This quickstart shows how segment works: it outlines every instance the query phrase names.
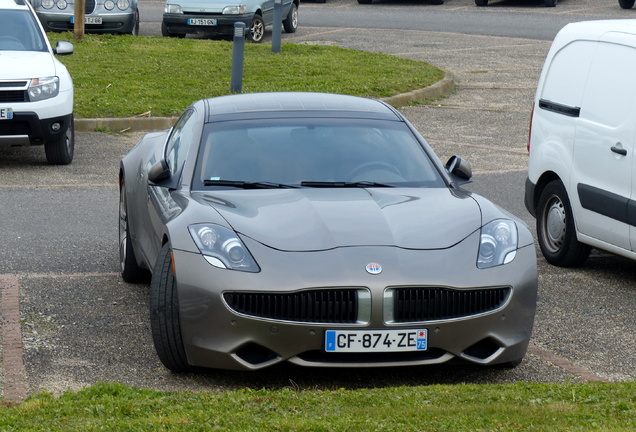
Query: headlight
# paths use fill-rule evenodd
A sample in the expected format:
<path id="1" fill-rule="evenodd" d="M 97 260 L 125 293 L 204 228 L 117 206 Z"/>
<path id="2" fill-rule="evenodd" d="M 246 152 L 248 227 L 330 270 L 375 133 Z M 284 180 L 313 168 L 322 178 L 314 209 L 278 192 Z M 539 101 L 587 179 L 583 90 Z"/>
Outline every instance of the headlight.
<path id="1" fill-rule="evenodd" d="M 511 220 L 500 219 L 491 222 L 482 227 L 477 266 L 483 269 L 509 263 L 515 258 L 518 245 L 518 241 L 517 228 L 515 222 Z"/>
<path id="2" fill-rule="evenodd" d="M 55 4 L 54 0 L 43 0 L 42 3 L 42 7 L 46 9 L 51 9 Z"/>
<path id="3" fill-rule="evenodd" d="M 59 91 L 59 77 L 46 77 L 44 78 L 38 78 L 32 79 L 30 85 L 28 89 L 29 99 L 31 102 L 43 100 L 47 99 L 52 98 L 58 95 Z"/>
<path id="4" fill-rule="evenodd" d="M 260 269 L 250 253 L 242 242 L 233 231 L 215 224 L 197 224 L 189 226 L 189 231 L 197 247 L 208 262 L 212 265 L 216 267 L 249 272 L 259 272 Z"/>
<path id="5" fill-rule="evenodd" d="M 114 9 L 115 5 L 114 1 L 110 0 L 106 0 L 104 3 L 104 8 L 109 11 Z"/>
<path id="6" fill-rule="evenodd" d="M 128 0 L 118 0 L 117 3 L 117 7 L 121 10 L 125 10 L 129 8 L 130 6 L 130 4 Z"/>
<path id="7" fill-rule="evenodd" d="M 58 9 L 62 10 L 66 9 L 67 5 L 68 5 L 66 0 L 59 0 L 57 3 L 57 5 Z"/>
<path id="8" fill-rule="evenodd" d="M 237 6 L 228 6 L 223 9 L 222 14 L 235 15 L 245 14 L 246 8 L 245 10 L 245 6 L 239 5 L 235 5 Z"/>
<path id="9" fill-rule="evenodd" d="M 181 6 L 177 4 L 166 4 L 165 11 L 165 13 L 168 13 L 181 14 L 182 12 Z"/>

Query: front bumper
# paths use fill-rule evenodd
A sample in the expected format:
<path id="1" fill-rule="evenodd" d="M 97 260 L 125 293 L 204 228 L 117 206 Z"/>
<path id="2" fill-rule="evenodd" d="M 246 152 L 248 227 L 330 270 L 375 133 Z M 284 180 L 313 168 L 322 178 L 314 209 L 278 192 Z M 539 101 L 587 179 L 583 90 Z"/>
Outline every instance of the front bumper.
<path id="1" fill-rule="evenodd" d="M 72 117 L 72 113 L 67 115 L 50 118 L 42 119 L 34 112 L 19 112 L 14 114 L 13 119 L 0 121 L 0 146 L 6 147 L 15 146 L 42 145 L 48 142 L 58 139 L 64 135 L 71 123 Z M 52 126 L 57 123 L 60 127 L 55 130 Z"/>
<path id="2" fill-rule="evenodd" d="M 534 320 L 537 286 L 536 255 L 533 245 L 519 249 L 516 257 L 510 264 L 480 271 L 475 265 L 460 265 L 456 263 L 475 263 L 478 232 L 468 243 L 476 247 L 457 247 L 439 251 L 407 251 L 396 248 L 376 247 L 345 248 L 313 253 L 289 253 L 272 251 L 248 239 L 247 244 L 263 269 L 260 273 L 246 273 L 218 269 L 210 265 L 198 254 L 174 250 L 179 297 L 182 335 L 189 365 L 213 368 L 255 370 L 285 361 L 304 366 L 353 367 L 408 366 L 443 363 L 455 359 L 480 364 L 510 363 L 524 357 L 529 342 Z M 368 319 L 352 324 L 316 322 L 294 322 L 251 316 L 233 311 L 223 299 L 223 292 L 238 292 L 241 288 L 251 292 L 286 292 L 335 287 L 357 288 L 368 291 Z M 498 286 L 511 287 L 511 294 L 503 305 L 490 312 L 446 320 L 395 323 L 387 319 L 386 309 L 391 306 L 392 299 L 387 297 L 387 287 L 445 287 L 457 290 Z M 325 331 L 341 329 L 417 329 L 428 328 L 428 350 L 423 352 L 345 354 L 327 353 L 324 349 Z M 382 260 L 383 273 L 371 276 L 364 270 L 367 263 Z"/>
<path id="3" fill-rule="evenodd" d="M 253 13 L 241 15 L 223 15 L 219 14 L 211 15 L 175 14 L 166 14 L 163 15 L 163 23 L 168 32 L 172 34 L 202 34 L 225 35 L 232 35 L 234 32 L 234 24 L 238 22 L 243 22 L 247 29 L 254 17 Z M 189 19 L 199 19 L 197 18 L 215 19 L 217 24 L 214 26 L 208 26 L 188 25 Z"/>
<path id="4" fill-rule="evenodd" d="M 85 17 L 102 17 L 102 24 L 85 24 L 85 31 L 91 33 L 131 33 L 136 23 L 136 12 L 116 13 L 101 13 L 95 12 Z M 37 11 L 38 17 L 45 31 L 61 32 L 74 30 L 74 25 L 72 22 L 73 13 L 45 12 Z"/>

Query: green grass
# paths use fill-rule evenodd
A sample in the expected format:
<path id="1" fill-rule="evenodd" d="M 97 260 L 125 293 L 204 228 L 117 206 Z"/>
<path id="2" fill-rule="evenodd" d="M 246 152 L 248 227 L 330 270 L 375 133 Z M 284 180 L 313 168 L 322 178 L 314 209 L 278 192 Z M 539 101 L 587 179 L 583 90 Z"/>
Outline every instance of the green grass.
<path id="1" fill-rule="evenodd" d="M 242 390 L 217 393 L 163 392 L 135 389 L 119 384 L 101 384 L 76 392 L 66 392 L 58 398 L 46 393 L 36 394 L 19 405 L 0 407 L 0 431 L 65 431 L 248 431 L 383 431 L 398 432 L 421 431 L 631 431 L 636 430 L 636 383 L 538 384 L 518 383 L 503 385 L 444 385 L 352 390 Z"/>
<path id="2" fill-rule="evenodd" d="M 196 99 L 230 94 L 233 45 L 231 41 L 102 35 L 87 35 L 83 40 L 74 40 L 72 33 L 48 33 L 53 44 L 60 39 L 72 42 L 75 48 L 74 55 L 57 57 L 66 65 L 74 80 L 76 116 L 85 118 L 104 117 L 127 117 L 149 112 L 153 116 L 175 116 Z M 273 91 L 307 91 L 330 92 L 377 98 L 385 97 L 428 86 L 442 79 L 444 72 L 428 64 L 384 54 L 366 52 L 329 46 L 283 43 L 280 53 L 271 53 L 271 45 L 246 43 L 245 48 L 242 89 L 243 93 Z"/>

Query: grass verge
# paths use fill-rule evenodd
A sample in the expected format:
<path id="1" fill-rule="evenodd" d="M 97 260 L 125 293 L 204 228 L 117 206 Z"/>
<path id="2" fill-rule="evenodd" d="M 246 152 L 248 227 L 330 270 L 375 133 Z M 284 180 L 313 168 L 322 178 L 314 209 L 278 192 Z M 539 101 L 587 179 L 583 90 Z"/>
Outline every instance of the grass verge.
<path id="1" fill-rule="evenodd" d="M 230 94 L 233 46 L 231 41 L 102 35 L 88 35 L 82 40 L 74 40 L 72 33 L 48 33 L 49 38 L 54 45 L 57 40 L 71 41 L 76 49 L 73 55 L 59 57 L 73 77 L 75 89 L 75 112 L 77 117 L 89 118 L 104 117 L 125 117 L 149 113 L 153 116 L 175 116 L 196 99 Z M 430 64 L 378 53 L 371 53 L 337 47 L 284 43 L 280 53 L 271 53 L 271 45 L 246 43 L 245 49 L 242 88 L 243 93 L 273 91 L 309 91 L 338 93 L 377 98 L 385 97 L 429 86 L 443 78 L 444 72 Z"/>
<path id="2" fill-rule="evenodd" d="M 621 431 L 636 431 L 636 383 L 535 384 L 517 383 L 502 385 L 446 385 L 348 390 L 243 390 L 215 393 L 162 392 L 136 389 L 119 384 L 101 384 L 76 392 L 66 392 L 58 398 L 46 393 L 37 394 L 17 406 L 0 406 L 0 431 L 35 431 L 211 431 L 215 430 L 248 431 L 474 431 L 579 431 L 586 430 Z"/>

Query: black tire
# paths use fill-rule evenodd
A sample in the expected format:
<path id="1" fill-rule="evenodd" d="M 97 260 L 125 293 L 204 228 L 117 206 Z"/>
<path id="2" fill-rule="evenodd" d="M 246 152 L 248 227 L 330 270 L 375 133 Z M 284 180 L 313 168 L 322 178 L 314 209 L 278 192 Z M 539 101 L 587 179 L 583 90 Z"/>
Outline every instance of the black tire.
<path id="1" fill-rule="evenodd" d="M 119 240 L 120 262 L 120 270 L 123 280 L 130 283 L 148 282 L 150 278 L 150 272 L 140 267 L 137 262 L 130 236 L 128 222 L 127 199 L 124 181 L 122 179 L 120 190 L 119 213 Z"/>
<path id="2" fill-rule="evenodd" d="M 72 162 L 74 155 L 74 120 L 73 115 L 71 115 L 70 122 L 64 135 L 56 139 L 45 143 L 45 151 L 47 162 L 54 165 L 67 165 Z"/>
<path id="3" fill-rule="evenodd" d="M 359 4 L 371 4 L 372 2 L 372 0 L 357 0 Z"/>
<path id="4" fill-rule="evenodd" d="M 488 0 L 475 0 L 475 4 L 478 6 L 487 6 L 488 4 Z"/>
<path id="5" fill-rule="evenodd" d="M 626 9 L 631 9 L 633 6 L 636 0 L 618 0 L 618 2 L 621 8 Z"/>
<path id="6" fill-rule="evenodd" d="M 429 3 L 433 5 L 440 5 L 444 4 L 444 0 L 429 0 Z"/>
<path id="7" fill-rule="evenodd" d="M 546 7 L 555 7 L 557 5 L 557 1 L 559 0 L 544 0 L 544 3 Z"/>
<path id="8" fill-rule="evenodd" d="M 265 30 L 265 25 L 263 20 L 260 15 L 255 15 L 247 29 L 247 33 L 246 35 L 247 39 L 254 43 L 259 43 L 263 41 Z"/>
<path id="9" fill-rule="evenodd" d="M 293 33 L 297 31 L 298 25 L 298 6 L 293 2 L 286 18 L 283 22 L 283 27 L 286 33 Z"/>
<path id="10" fill-rule="evenodd" d="M 173 33 L 170 32 L 165 24 L 165 22 L 162 22 L 161 28 L 162 36 L 167 37 L 185 38 L 185 34 Z"/>
<path id="11" fill-rule="evenodd" d="M 326 3 L 326 0 L 317 0 L 314 2 L 319 3 Z"/>
<path id="12" fill-rule="evenodd" d="M 134 24 L 130 34 L 135 36 L 139 36 L 140 20 L 139 14 L 137 11 L 134 15 Z"/>
<path id="13" fill-rule="evenodd" d="M 561 181 L 556 180 L 549 183 L 542 191 L 538 203 L 536 221 L 537 236 L 542 253 L 548 262 L 554 265 L 564 267 L 572 267 L 580 265 L 586 260 L 590 252 L 590 247 L 581 243 L 577 240 L 572 210 L 565 187 Z"/>
<path id="14" fill-rule="evenodd" d="M 175 274 L 172 273 L 171 250 L 167 243 L 160 251 L 153 273 L 150 288 L 150 307 L 151 329 L 154 345 L 159 358 L 166 368 L 176 373 L 193 371 L 193 368 L 188 363 L 184 348 L 180 326 L 179 305 Z"/>

